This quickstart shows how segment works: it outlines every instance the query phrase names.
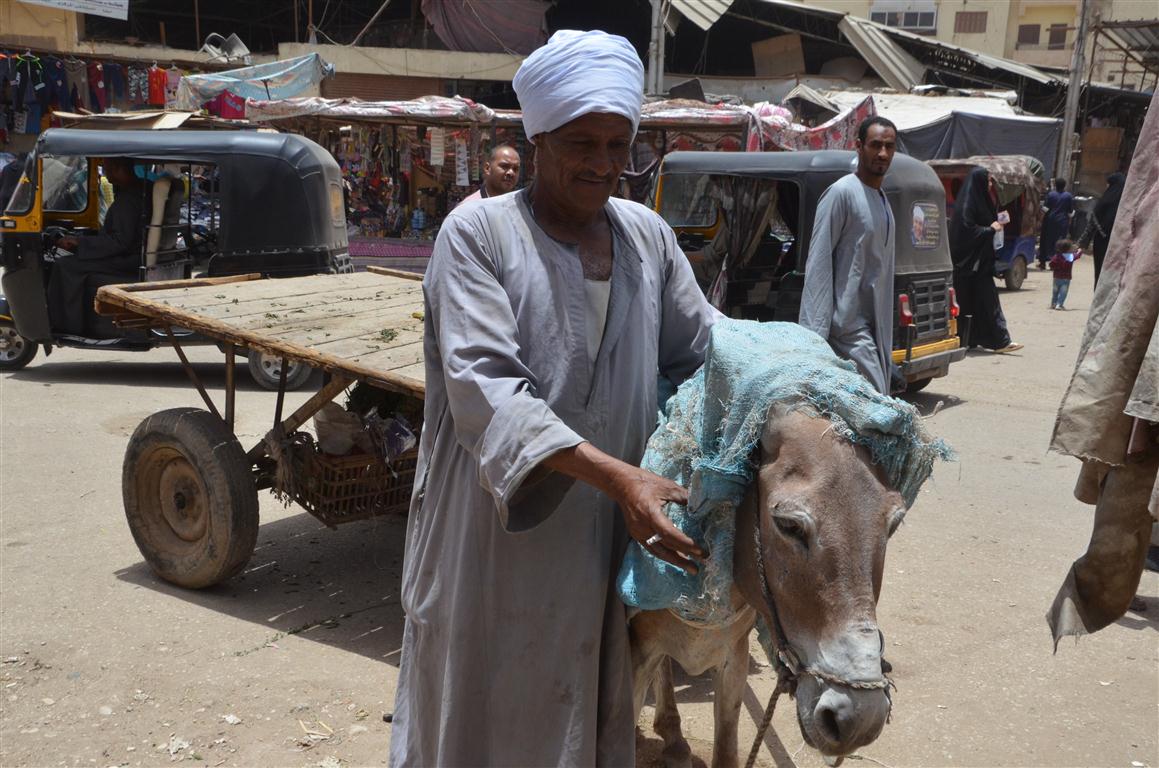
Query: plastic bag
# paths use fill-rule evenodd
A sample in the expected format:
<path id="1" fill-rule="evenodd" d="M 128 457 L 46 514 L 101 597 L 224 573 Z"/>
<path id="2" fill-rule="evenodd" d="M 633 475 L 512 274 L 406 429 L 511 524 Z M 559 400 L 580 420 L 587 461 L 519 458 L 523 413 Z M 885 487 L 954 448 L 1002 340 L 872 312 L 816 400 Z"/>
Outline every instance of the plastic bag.
<path id="1" fill-rule="evenodd" d="M 365 453 L 373 452 L 373 445 L 362 421 L 357 414 L 345 410 L 331 401 L 320 409 L 313 420 L 319 448 L 324 453 L 336 456 L 346 455 L 356 446 Z"/>

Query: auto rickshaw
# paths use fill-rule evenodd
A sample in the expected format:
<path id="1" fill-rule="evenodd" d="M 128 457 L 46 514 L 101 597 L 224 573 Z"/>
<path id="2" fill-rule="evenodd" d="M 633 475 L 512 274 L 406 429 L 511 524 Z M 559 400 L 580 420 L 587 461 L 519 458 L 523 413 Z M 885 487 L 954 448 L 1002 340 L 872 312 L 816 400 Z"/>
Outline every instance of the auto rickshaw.
<path id="1" fill-rule="evenodd" d="M 92 311 L 93 298 L 101 285 L 255 273 L 275 277 L 354 271 L 349 257 L 340 168 L 332 156 L 316 143 L 297 135 L 249 131 L 179 131 L 51 129 L 41 134 L 17 187 L 0 216 L 0 249 L 3 271 L 0 305 L 0 371 L 16 371 L 31 363 L 41 345 L 48 355 L 55 346 L 139 352 L 167 343 L 168 335 L 155 329 L 118 328 Z M 143 191 L 140 249 L 137 267 L 84 276 L 85 333 L 51 328 L 47 289 L 62 239 L 98 232 L 105 210 L 99 167 L 104 158 L 130 158 Z M 282 358 L 254 354 L 247 363 L 257 383 L 277 390 L 282 373 Z M 288 389 L 302 385 L 310 375 L 309 367 L 288 361 L 285 374 Z M 193 340 L 188 333 L 176 331 L 187 345 Z"/>
<path id="2" fill-rule="evenodd" d="M 985 168 L 995 182 L 998 196 L 998 209 L 1006 211 L 1011 217 L 1005 228 L 1004 246 L 995 253 L 994 277 L 1003 279 L 1008 290 L 1019 290 L 1026 279 L 1029 265 L 1035 261 L 1036 245 L 1041 229 L 1043 214 L 1041 203 L 1046 191 L 1046 178 L 1044 166 L 1036 158 L 1020 155 L 1001 156 L 977 156 L 961 159 L 927 161 L 937 174 L 945 189 L 948 216 L 952 218 L 956 198 L 967 176 L 976 167 Z"/>
<path id="3" fill-rule="evenodd" d="M 816 204 L 828 186 L 856 168 L 855 152 L 828 150 L 792 152 L 672 152 L 664 158 L 652 190 L 653 206 L 673 228 L 709 300 L 729 316 L 745 319 L 797 322 Z M 924 163 L 898 153 L 882 185 L 896 220 L 895 285 L 896 294 L 892 356 L 910 393 L 924 389 L 932 379 L 947 375 L 950 365 L 966 356 L 957 336 L 958 308 L 954 294 L 945 218 L 945 197 L 937 176 Z"/>

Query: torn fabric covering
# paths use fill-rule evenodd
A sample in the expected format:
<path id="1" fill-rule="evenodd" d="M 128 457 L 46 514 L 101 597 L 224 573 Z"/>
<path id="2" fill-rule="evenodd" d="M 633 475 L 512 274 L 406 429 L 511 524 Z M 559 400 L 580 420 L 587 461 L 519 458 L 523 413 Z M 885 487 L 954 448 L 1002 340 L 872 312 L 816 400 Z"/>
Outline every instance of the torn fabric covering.
<path id="1" fill-rule="evenodd" d="M 507 53 L 518 55 L 528 55 L 547 41 L 547 27 L 545 15 L 551 4 L 542 0 L 505 0 L 499 3 L 488 0 L 422 0 L 421 10 L 424 18 L 430 23 L 439 39 L 452 51 Z"/>
<path id="2" fill-rule="evenodd" d="M 1130 167 L 1101 275 L 1095 292 L 1073 377 L 1060 406 L 1050 449 L 1083 460 L 1075 493 L 1077 499 L 1097 506 L 1088 551 L 1072 565 L 1047 615 L 1056 648 L 1061 637 L 1093 633 L 1124 615 L 1141 577 L 1153 520 L 1159 520 L 1159 376 L 1159 217 L 1159 156 L 1153 150 L 1159 143 L 1159 97 L 1153 97 Z"/>
<path id="3" fill-rule="evenodd" d="M 185 76 L 181 78 L 178 88 L 176 105 L 178 109 L 195 111 L 225 90 L 247 99 L 284 99 L 295 96 L 310 86 L 335 73 L 335 68 L 316 53 L 312 53 L 305 56 L 215 73 Z"/>
<path id="4" fill-rule="evenodd" d="M 649 440 L 641 467 L 689 488 L 689 506 L 669 505 L 666 511 L 677 527 L 705 546 L 711 555 L 697 575 L 691 575 L 655 558 L 636 542 L 629 546 L 616 584 L 624 604 L 646 610 L 673 609 L 688 621 L 716 624 L 729 620 L 735 512 L 757 469 L 751 459 L 770 407 L 775 403 L 811 410 L 832 421 L 837 433 L 866 448 L 910 506 L 931 472 L 935 459 L 951 459 L 951 450 L 942 440 L 929 438 L 913 405 L 879 394 L 850 362 L 839 359 L 821 337 L 794 323 L 720 320 L 713 328 L 704 366 L 669 399 L 660 425 Z"/>

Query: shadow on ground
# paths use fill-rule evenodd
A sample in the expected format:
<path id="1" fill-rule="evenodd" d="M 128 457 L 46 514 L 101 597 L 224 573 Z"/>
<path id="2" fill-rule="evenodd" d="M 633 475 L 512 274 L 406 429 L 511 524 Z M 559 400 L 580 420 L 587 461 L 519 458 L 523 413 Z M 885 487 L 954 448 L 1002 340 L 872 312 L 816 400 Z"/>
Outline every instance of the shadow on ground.
<path id="1" fill-rule="evenodd" d="M 67 360 L 68 349 L 58 350 L 49 360 L 39 356 L 30 367 L 7 375 L 18 381 L 46 384 L 76 384 L 118 386 L 140 386 L 178 388 L 188 388 L 195 398 L 196 390 L 173 351 L 160 349 L 142 353 L 142 361 L 74 362 Z M 192 368 L 213 396 L 218 397 L 225 388 L 225 367 L 223 355 L 221 363 L 193 363 Z M 239 358 L 237 364 L 236 383 L 239 391 L 266 391 L 253 381 L 244 358 Z M 301 389 L 316 389 L 320 386 L 321 374 L 316 372 Z"/>
<path id="2" fill-rule="evenodd" d="M 222 584 L 203 590 L 184 589 L 159 579 L 143 561 L 116 572 L 117 578 L 211 610 L 269 628 L 267 640 L 253 647 L 235 648 L 234 655 L 247 655 L 287 635 L 294 635 L 398 666 L 404 617 L 399 596 L 406 519 L 395 517 L 354 522 L 332 531 L 305 512 L 260 525 L 256 549 L 242 574 Z"/>

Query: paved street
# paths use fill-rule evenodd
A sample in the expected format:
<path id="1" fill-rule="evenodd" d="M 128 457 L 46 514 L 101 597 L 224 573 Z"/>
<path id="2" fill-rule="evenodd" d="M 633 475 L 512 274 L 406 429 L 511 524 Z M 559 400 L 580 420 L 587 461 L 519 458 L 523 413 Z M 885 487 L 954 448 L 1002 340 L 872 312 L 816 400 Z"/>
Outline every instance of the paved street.
<path id="1" fill-rule="evenodd" d="M 144 564 L 125 523 L 121 498 L 121 460 L 128 437 L 141 420 L 157 410 L 200 403 L 171 351 L 109 355 L 61 349 L 21 372 L 0 378 L 0 737 L 4 765 L 164 765 L 251 766 L 384 765 L 391 728 L 380 717 L 392 707 L 402 623 L 398 594 L 404 524 L 400 519 L 359 523 L 334 531 L 263 493 L 258 549 L 243 575 L 220 587 L 194 593 L 159 582 Z M 1023 291 L 1001 294 L 1014 338 L 1027 346 L 1018 355 L 972 355 L 918 397 L 917 404 L 961 458 L 938 468 L 891 544 L 879 616 L 897 686 L 892 722 L 856 765 L 917 766 L 1159 765 L 1159 577 L 1147 573 L 1140 590 L 1148 606 L 1095 636 L 1062 643 L 1054 656 L 1044 615 L 1071 562 L 1085 547 L 1092 511 L 1071 497 L 1078 461 L 1046 452 L 1054 415 L 1073 365 L 1091 294 L 1091 262 L 1077 265 L 1068 313 L 1049 311 L 1049 274 L 1033 271 Z M 709 759 L 712 735 L 711 682 L 677 677 L 685 729 L 699 758 Z M 802 742 L 790 705 L 782 705 L 761 764 L 811 766 L 823 764 Z M 246 449 L 269 427 L 276 397 L 246 381 L 239 395 L 239 434 Z M 767 667 L 751 675 L 741 733 L 743 758 L 773 681 Z M 219 393 L 224 377 L 218 351 L 195 349 L 196 368 Z M 653 763 L 659 742 L 650 734 L 650 707 L 645 713 L 640 765 Z M 307 395 L 288 397 L 291 408 Z"/>

